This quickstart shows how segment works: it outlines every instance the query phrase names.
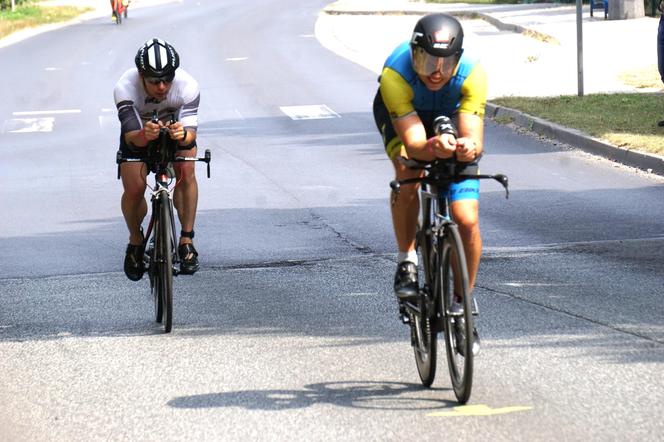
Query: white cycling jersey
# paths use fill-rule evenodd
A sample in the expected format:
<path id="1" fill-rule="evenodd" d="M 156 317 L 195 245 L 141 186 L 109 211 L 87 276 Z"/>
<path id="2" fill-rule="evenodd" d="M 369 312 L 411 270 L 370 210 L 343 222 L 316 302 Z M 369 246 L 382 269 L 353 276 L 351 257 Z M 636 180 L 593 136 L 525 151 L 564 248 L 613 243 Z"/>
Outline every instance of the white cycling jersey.
<path id="1" fill-rule="evenodd" d="M 128 69 L 121 77 L 114 88 L 114 97 L 123 135 L 128 132 L 142 129 L 145 122 L 151 121 L 155 109 L 161 121 L 169 121 L 172 115 L 187 128 L 196 129 L 198 124 L 198 110 L 200 98 L 200 93 L 197 81 L 188 73 L 180 68 L 176 70 L 173 82 L 166 98 L 161 101 L 151 98 L 147 94 L 137 68 Z"/>

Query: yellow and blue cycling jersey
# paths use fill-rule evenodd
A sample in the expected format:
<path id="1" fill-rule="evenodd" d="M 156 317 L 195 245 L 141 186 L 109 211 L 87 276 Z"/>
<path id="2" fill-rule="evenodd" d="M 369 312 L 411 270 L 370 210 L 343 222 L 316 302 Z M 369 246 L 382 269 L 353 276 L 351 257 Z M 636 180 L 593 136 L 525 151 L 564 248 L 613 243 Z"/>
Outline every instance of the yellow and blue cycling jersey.
<path id="1" fill-rule="evenodd" d="M 428 137 L 433 136 L 432 129 L 433 121 L 437 116 L 445 115 L 451 118 L 460 113 L 470 113 L 484 118 L 487 95 L 487 80 L 485 71 L 478 61 L 462 54 L 452 77 L 439 91 L 429 90 L 412 67 L 409 42 L 404 42 L 395 49 L 386 60 L 379 81 L 380 85 L 374 101 L 373 111 L 376 123 L 382 135 L 387 154 L 392 159 L 399 154 L 403 145 L 392 125 L 392 121 L 416 113 L 422 122 Z M 479 195 L 479 180 L 467 180 L 453 185 L 450 196 L 452 200 L 472 198 L 477 199 Z"/>
<path id="2" fill-rule="evenodd" d="M 458 112 L 470 113 L 483 117 L 485 111 L 487 92 L 487 84 L 486 75 L 482 67 L 477 61 L 462 54 L 453 76 L 445 86 L 437 91 L 430 91 L 419 78 L 412 65 L 409 42 L 405 42 L 396 48 L 386 61 L 379 79 L 380 85 L 380 92 L 391 119 L 396 119 L 416 112 L 427 119 L 427 113 L 443 114 L 451 117 Z"/>

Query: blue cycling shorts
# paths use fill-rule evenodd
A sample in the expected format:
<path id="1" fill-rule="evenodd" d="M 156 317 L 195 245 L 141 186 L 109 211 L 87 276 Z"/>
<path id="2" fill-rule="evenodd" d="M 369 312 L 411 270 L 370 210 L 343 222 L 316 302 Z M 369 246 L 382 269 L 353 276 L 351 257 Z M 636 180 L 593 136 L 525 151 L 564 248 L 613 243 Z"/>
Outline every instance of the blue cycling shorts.
<path id="1" fill-rule="evenodd" d="M 479 200 L 479 189 L 480 187 L 478 179 L 467 179 L 457 183 L 453 183 L 450 187 L 449 192 L 445 195 L 448 199 L 450 203 L 461 200 Z"/>

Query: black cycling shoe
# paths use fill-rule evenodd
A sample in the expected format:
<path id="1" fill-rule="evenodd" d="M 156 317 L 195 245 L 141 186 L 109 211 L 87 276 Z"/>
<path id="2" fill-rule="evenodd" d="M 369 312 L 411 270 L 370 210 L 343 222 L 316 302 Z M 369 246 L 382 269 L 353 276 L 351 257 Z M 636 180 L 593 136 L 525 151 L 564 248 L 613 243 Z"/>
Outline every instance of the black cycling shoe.
<path id="1" fill-rule="evenodd" d="M 178 254 L 180 258 L 180 274 L 190 275 L 194 274 L 199 268 L 198 254 L 192 243 L 187 243 L 185 244 L 181 244 L 178 248 Z"/>
<path id="2" fill-rule="evenodd" d="M 454 325 L 454 333 L 457 351 L 460 355 L 465 357 L 465 335 L 463 330 L 465 327 L 465 322 L 463 318 L 456 318 Z M 477 356 L 480 351 L 480 339 L 479 334 L 476 327 L 473 327 L 473 341 L 471 349 L 473 356 Z"/>
<path id="3" fill-rule="evenodd" d="M 128 244 L 126 251 L 124 263 L 124 272 L 129 279 L 133 281 L 139 281 L 143 276 L 145 270 L 143 258 L 144 254 L 144 245 L 136 245 Z"/>
<path id="4" fill-rule="evenodd" d="M 409 261 L 403 261 L 398 265 L 394 282 L 394 289 L 398 299 L 402 301 L 406 300 L 410 300 L 418 296 L 417 266 L 413 263 Z"/>

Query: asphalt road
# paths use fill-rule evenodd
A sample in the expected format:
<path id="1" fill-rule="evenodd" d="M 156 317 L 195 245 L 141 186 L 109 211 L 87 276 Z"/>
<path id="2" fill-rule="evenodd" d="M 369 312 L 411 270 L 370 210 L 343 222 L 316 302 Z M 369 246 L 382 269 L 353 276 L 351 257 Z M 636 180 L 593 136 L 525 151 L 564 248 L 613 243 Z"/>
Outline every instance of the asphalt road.
<path id="1" fill-rule="evenodd" d="M 313 30 L 324 1 L 219 2 L 203 0 L 135 10 L 120 28 L 104 17 L 35 37 L 0 49 L 2 136 L 0 140 L 0 205 L 3 209 L 0 251 L 0 434 L 7 440 L 390 440 L 416 437 L 422 440 L 620 440 L 662 435 L 664 346 L 663 290 L 664 188 L 660 180 L 487 121 L 485 171 L 503 172 L 511 177 L 511 198 L 506 201 L 498 185 L 483 184 L 481 208 L 485 251 L 476 292 L 481 310 L 482 353 L 477 361 L 475 386 L 469 407 L 456 407 L 443 361 L 433 389 L 420 388 L 406 328 L 398 322 L 391 287 L 394 251 L 387 201 L 391 168 L 383 153 L 369 108 L 377 85 L 374 73 L 322 47 Z M 176 278 L 173 333 L 165 336 L 154 321 L 146 281 L 131 284 L 121 270 L 127 231 L 119 212 L 120 183 L 116 180 L 114 159 L 119 125 L 113 111 L 112 88 L 143 40 L 156 35 L 171 41 L 182 55 L 182 64 L 202 85 L 200 145 L 213 151 L 212 179 L 199 172 L 201 195 L 196 231 L 203 269 L 194 276 Z"/>

